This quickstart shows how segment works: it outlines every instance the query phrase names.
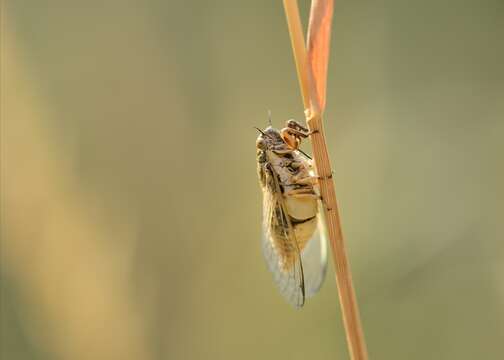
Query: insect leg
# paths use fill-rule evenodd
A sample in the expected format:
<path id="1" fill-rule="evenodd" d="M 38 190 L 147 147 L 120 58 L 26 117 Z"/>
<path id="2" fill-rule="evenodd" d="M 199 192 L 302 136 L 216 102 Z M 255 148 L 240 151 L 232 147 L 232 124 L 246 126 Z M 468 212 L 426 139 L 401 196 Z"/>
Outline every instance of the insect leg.
<path id="1" fill-rule="evenodd" d="M 296 130 L 301 132 L 307 135 L 309 132 L 309 130 L 298 122 L 292 119 L 291 119 L 287 121 L 286 125 L 288 128 Z"/>
<path id="2" fill-rule="evenodd" d="M 287 120 L 286 127 L 280 131 L 281 136 L 285 143 L 293 149 L 298 149 L 302 139 L 308 137 L 309 133 L 309 130 L 294 120 Z"/>
<path id="3" fill-rule="evenodd" d="M 286 194 L 295 197 L 306 197 L 307 195 L 318 200 L 322 201 L 323 204 L 327 211 L 331 211 L 333 208 L 328 207 L 323 198 L 320 194 L 318 187 L 312 188 L 304 188 L 292 190 L 287 192 Z M 318 185 L 319 180 L 328 179 L 332 179 L 332 173 L 328 176 L 306 176 L 301 178 L 293 177 L 293 182 L 298 185 Z"/>
<path id="4" fill-rule="evenodd" d="M 328 180 L 332 179 L 333 175 L 332 171 L 331 174 L 330 174 L 327 176 L 316 176 L 317 180 Z"/>
<path id="5" fill-rule="evenodd" d="M 319 130 L 313 130 L 311 131 L 307 128 L 303 126 L 295 120 L 292 119 L 287 121 L 287 127 L 298 131 L 303 133 L 305 138 L 313 134 L 319 133 Z"/>
<path id="6" fill-rule="evenodd" d="M 315 195 L 315 194 L 312 188 L 301 188 L 297 189 L 294 189 L 286 191 L 284 195 L 289 196 L 303 194 L 308 194 Z"/>
<path id="7" fill-rule="evenodd" d="M 318 180 L 324 179 L 324 178 L 317 176 L 310 175 L 302 177 L 293 176 L 292 181 L 294 183 L 300 185 L 314 185 L 318 184 Z"/>
<path id="8" fill-rule="evenodd" d="M 295 137 L 304 138 L 308 137 L 308 133 L 307 132 L 303 132 L 296 129 L 288 128 L 289 127 L 281 129 L 281 133 L 282 137 L 284 137 L 290 135 Z"/>
<path id="9" fill-rule="evenodd" d="M 291 149 L 287 149 L 279 147 L 277 148 L 273 148 L 272 150 L 275 154 L 282 155 L 289 154 L 293 152 L 293 150 Z"/>

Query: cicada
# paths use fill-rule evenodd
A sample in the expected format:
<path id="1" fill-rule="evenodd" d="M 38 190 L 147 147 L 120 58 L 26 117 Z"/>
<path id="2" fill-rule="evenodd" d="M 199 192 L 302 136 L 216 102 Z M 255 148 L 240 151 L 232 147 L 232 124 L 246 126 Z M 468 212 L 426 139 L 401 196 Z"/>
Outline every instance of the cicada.
<path id="1" fill-rule="evenodd" d="M 260 133 L 256 141 L 257 155 L 257 167 L 260 185 L 263 192 L 263 236 L 262 243 L 263 253 L 269 268 L 281 293 L 289 303 L 298 308 L 303 306 L 306 298 L 315 294 L 319 289 L 325 276 L 327 261 L 327 242 L 321 200 L 317 186 L 317 177 L 310 157 L 299 148 L 302 139 L 310 135 L 309 130 L 294 120 L 288 120 L 285 128 L 278 130 L 270 125 L 263 130 L 257 129 Z"/>

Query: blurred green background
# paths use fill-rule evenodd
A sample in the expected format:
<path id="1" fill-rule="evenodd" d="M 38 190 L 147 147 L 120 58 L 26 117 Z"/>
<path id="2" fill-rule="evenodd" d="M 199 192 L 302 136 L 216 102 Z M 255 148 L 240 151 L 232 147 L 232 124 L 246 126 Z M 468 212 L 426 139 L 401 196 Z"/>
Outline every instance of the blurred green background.
<path id="1" fill-rule="evenodd" d="M 302 119 L 303 113 L 281 1 L 15 1 L 1 3 L 1 359 L 348 359 L 335 284 L 330 272 L 322 291 L 299 312 L 289 307 L 278 294 L 260 253 L 261 194 L 256 175 L 254 126 L 265 127 L 269 108 L 278 127 L 288 118 Z M 504 227 L 504 4 L 503 0 L 380 1 L 336 1 L 325 121 L 344 229 L 371 359 L 504 359 Z M 309 2 L 300 2 L 305 20 Z"/>

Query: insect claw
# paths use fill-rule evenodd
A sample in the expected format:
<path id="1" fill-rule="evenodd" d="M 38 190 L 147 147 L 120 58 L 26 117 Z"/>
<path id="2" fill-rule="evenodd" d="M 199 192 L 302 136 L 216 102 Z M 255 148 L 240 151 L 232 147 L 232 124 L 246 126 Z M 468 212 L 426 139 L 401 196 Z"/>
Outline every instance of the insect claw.
<path id="1" fill-rule="evenodd" d="M 305 134 L 309 132 L 309 130 L 298 122 L 292 119 L 291 119 L 286 122 L 286 126 L 289 128 L 305 133 Z"/>
<path id="2" fill-rule="evenodd" d="M 317 179 L 320 180 L 328 180 L 332 179 L 333 176 L 332 172 L 330 175 L 326 176 L 318 176 Z"/>

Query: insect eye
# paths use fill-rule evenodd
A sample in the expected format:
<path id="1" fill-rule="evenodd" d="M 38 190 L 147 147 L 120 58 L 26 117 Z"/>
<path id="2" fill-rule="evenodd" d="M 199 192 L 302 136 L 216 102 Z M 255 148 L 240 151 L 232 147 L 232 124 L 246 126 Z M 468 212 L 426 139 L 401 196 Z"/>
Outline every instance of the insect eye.
<path id="1" fill-rule="evenodd" d="M 256 144 L 257 149 L 266 150 L 267 146 L 266 142 L 260 135 L 257 139 Z"/>

